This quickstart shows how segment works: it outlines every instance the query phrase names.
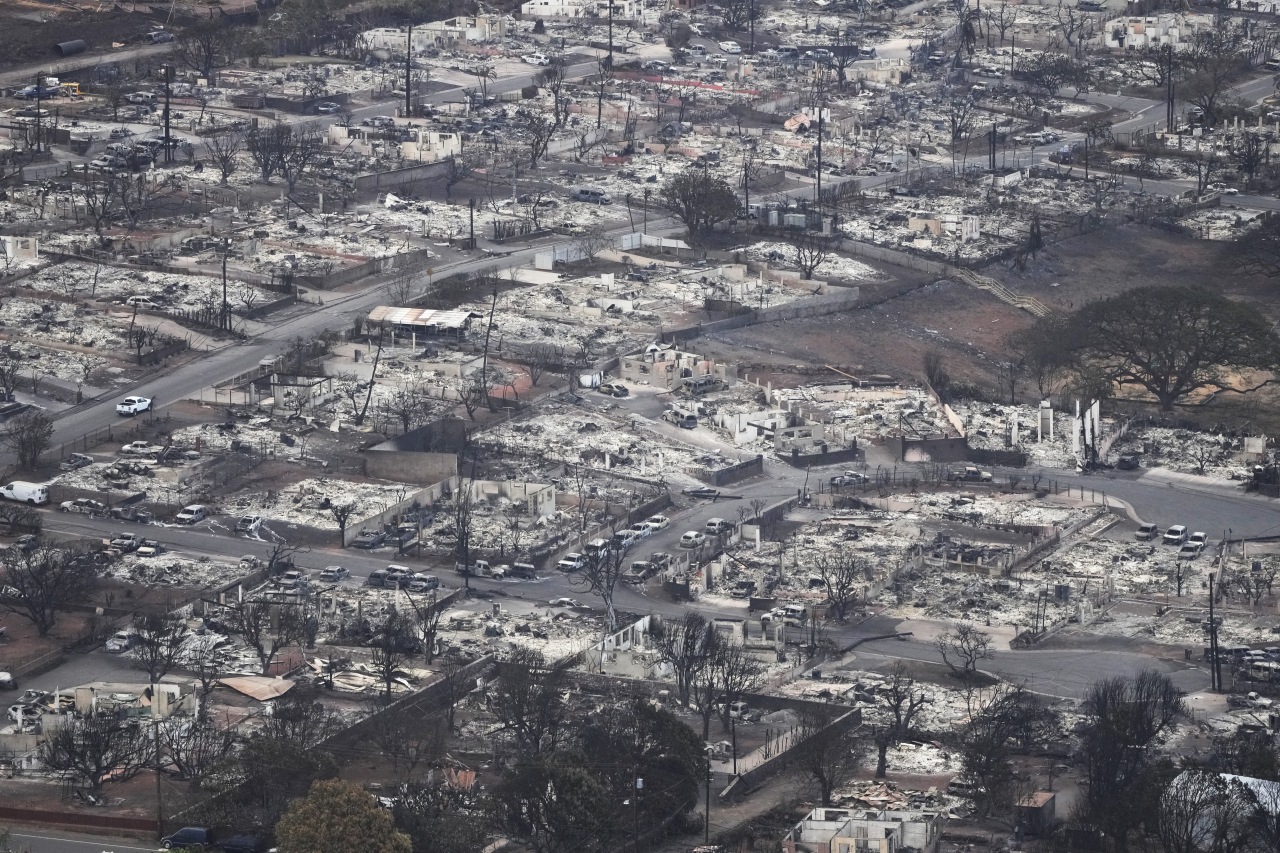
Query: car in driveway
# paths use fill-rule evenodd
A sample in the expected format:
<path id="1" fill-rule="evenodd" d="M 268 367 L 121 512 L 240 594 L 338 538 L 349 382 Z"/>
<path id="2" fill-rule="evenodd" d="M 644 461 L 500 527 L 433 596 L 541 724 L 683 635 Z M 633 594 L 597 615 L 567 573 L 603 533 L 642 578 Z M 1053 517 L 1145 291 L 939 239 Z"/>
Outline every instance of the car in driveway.
<path id="1" fill-rule="evenodd" d="M 77 513 L 94 515 L 103 514 L 106 510 L 106 505 L 99 501 L 86 498 L 81 498 L 68 501 L 65 501 L 60 504 L 60 510 L 64 512 Z"/>
<path id="2" fill-rule="evenodd" d="M 255 515 L 247 515 L 242 517 L 237 521 L 236 530 L 237 534 L 255 535 L 259 532 L 262 522 L 262 517 Z"/>
<path id="3" fill-rule="evenodd" d="M 741 53 L 741 47 L 736 41 L 725 41 L 718 44 L 719 47 L 722 52 L 735 55 Z"/>
<path id="4" fill-rule="evenodd" d="M 93 458 L 83 453 L 73 453 L 59 464 L 60 471 L 70 471 L 79 469 L 94 464 Z"/>
<path id="5" fill-rule="evenodd" d="M 137 440 L 121 447 L 120 453 L 124 455 L 134 455 L 145 456 L 157 454 L 165 449 L 162 446 L 153 444 L 145 440 Z"/>
<path id="6" fill-rule="evenodd" d="M 1187 527 L 1183 525 L 1175 525 L 1168 528 L 1165 532 L 1162 538 L 1163 543 L 1167 545 L 1176 545 L 1180 546 L 1187 541 L 1189 534 Z"/>
<path id="7" fill-rule="evenodd" d="M 683 548 L 694 548 L 703 545 L 707 539 L 706 534 L 700 531 L 688 531 L 682 535 L 679 542 L 679 546 Z"/>
<path id="8" fill-rule="evenodd" d="M 1119 457 L 1116 466 L 1119 470 L 1134 470 L 1139 468 L 1140 464 L 1139 457 L 1135 454 L 1124 454 Z"/>
<path id="9" fill-rule="evenodd" d="M 151 409 L 152 403 L 151 399 L 139 396 L 130 396 L 118 403 L 116 409 L 118 414 L 126 416 L 133 416 Z"/>
<path id="10" fill-rule="evenodd" d="M 324 582 L 338 582 L 350 578 L 351 574 L 349 570 L 341 566 L 327 566 L 320 571 L 319 575 L 319 579 Z"/>
<path id="11" fill-rule="evenodd" d="M 371 549 L 379 547 L 386 541 L 386 534 L 381 531 L 365 529 L 360 531 L 353 541 L 353 545 L 358 548 Z"/>
<path id="12" fill-rule="evenodd" d="M 342 105 L 335 102 L 323 102 L 316 107 L 318 113 L 323 114 L 336 114 L 342 110 Z"/>
<path id="13" fill-rule="evenodd" d="M 1199 556 L 1204 547 L 1203 543 L 1194 542 L 1188 541 L 1182 545 L 1177 555 L 1178 559 L 1185 560 L 1193 560 Z"/>

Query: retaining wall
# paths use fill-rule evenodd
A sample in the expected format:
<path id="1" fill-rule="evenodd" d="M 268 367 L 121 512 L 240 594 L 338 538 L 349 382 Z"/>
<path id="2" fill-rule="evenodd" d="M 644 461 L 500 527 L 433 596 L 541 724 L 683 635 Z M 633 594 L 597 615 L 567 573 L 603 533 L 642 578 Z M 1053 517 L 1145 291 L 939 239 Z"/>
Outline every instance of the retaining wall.
<path id="1" fill-rule="evenodd" d="M 737 483 L 750 478 L 763 475 L 763 455 L 758 455 L 753 459 L 746 460 L 730 467 L 713 471 L 688 469 L 690 473 L 699 480 L 712 486 L 719 487 Z"/>

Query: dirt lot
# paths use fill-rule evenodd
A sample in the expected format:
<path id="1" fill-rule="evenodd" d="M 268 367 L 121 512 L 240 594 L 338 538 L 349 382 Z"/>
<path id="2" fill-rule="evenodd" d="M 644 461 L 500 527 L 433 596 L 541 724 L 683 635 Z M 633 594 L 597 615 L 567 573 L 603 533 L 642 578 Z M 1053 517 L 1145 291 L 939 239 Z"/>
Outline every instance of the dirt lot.
<path id="1" fill-rule="evenodd" d="M 996 394 L 998 365 L 1003 359 L 1003 341 L 1010 333 L 1030 325 L 1033 317 L 1001 302 L 986 293 L 958 283 L 931 283 L 911 289 L 913 273 L 893 268 L 897 279 L 891 284 L 864 290 L 864 299 L 886 301 L 839 315 L 755 326 L 698 340 L 697 350 L 739 365 L 739 372 L 787 388 L 813 381 L 838 381 L 840 376 L 822 366 L 829 365 L 858 374 L 887 373 L 907 382 L 921 375 L 922 354 L 933 348 L 943 353 L 951 377 Z M 1266 317 L 1280 316 L 1274 281 L 1230 275 L 1222 244 L 1191 240 L 1153 228 L 1135 225 L 1101 230 L 1051 246 L 1021 274 L 998 264 L 981 271 L 1016 291 L 1032 295 L 1056 310 L 1067 312 L 1090 301 L 1142 286 L 1203 285 L 1222 288 L 1228 295 L 1256 306 Z M 1215 425 L 1273 432 L 1280 427 L 1280 390 L 1269 388 L 1251 395 L 1221 395 L 1203 407 L 1180 409 L 1175 416 L 1210 428 Z"/>
<path id="2" fill-rule="evenodd" d="M 950 373 L 957 379 L 993 386 L 993 370 L 1005 336 L 1030 324 L 1032 317 L 1003 303 L 986 293 L 956 282 L 932 283 L 870 307 L 824 317 L 754 326 L 697 341 L 698 351 L 739 365 L 739 374 L 761 375 L 776 385 L 795 386 L 811 380 L 795 371 L 796 360 L 818 365 L 849 365 L 866 374 L 884 373 L 908 380 L 920 375 L 923 353 L 934 348 L 946 354 Z M 824 370 L 811 378 L 820 381 L 839 381 L 839 374 Z"/>
<path id="3" fill-rule="evenodd" d="M 56 58 L 52 48 L 53 44 L 84 38 L 92 48 L 109 48 L 113 42 L 142 43 L 136 39 L 156 27 L 156 20 L 141 14 L 109 11 L 99 14 L 89 10 L 96 7 L 61 9 L 48 4 L 7 0 L 0 15 L 0 67 L 14 67 Z M 110 8 L 110 4 L 100 4 L 104 8 Z"/>

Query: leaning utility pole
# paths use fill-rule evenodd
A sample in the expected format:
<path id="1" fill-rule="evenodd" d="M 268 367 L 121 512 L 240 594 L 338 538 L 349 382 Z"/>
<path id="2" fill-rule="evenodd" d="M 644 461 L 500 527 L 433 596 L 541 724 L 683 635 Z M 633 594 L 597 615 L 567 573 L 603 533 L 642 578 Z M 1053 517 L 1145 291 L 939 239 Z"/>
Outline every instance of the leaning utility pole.
<path id="1" fill-rule="evenodd" d="M 172 66 L 167 64 L 164 68 L 165 76 L 165 103 L 163 115 L 164 127 L 164 146 L 165 156 L 164 160 L 166 164 L 172 163 L 172 155 L 170 121 L 171 116 L 170 103 L 172 72 Z"/>

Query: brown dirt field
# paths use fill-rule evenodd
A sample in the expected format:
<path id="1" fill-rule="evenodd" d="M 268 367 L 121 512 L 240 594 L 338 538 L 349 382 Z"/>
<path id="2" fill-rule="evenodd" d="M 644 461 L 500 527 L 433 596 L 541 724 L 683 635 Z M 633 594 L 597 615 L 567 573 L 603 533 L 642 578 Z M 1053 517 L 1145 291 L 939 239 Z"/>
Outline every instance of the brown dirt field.
<path id="1" fill-rule="evenodd" d="M 989 385 L 1005 336 L 1032 323 L 1030 315 L 1003 303 L 984 292 L 959 283 L 946 282 L 927 285 L 877 305 L 824 317 L 754 326 L 697 340 L 697 350 L 739 364 L 739 374 L 748 373 L 778 385 L 793 386 L 809 381 L 840 381 L 839 374 L 829 371 L 797 371 L 796 364 L 841 366 L 863 375 L 885 373 L 909 382 L 920 375 L 923 353 L 935 348 L 946 356 L 948 369 L 956 379 Z"/>
<path id="2" fill-rule="evenodd" d="M 7 642 L 0 642 L 0 661 L 7 666 L 16 666 L 28 660 L 53 651 L 78 639 L 87 631 L 90 616 L 86 613 L 64 613 L 58 614 L 58 620 L 47 637 L 40 638 L 32 622 L 15 614 L 7 613 L 0 617 L 0 624 L 6 628 Z"/>

